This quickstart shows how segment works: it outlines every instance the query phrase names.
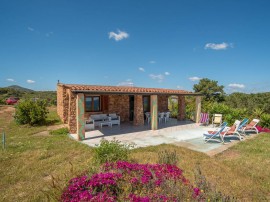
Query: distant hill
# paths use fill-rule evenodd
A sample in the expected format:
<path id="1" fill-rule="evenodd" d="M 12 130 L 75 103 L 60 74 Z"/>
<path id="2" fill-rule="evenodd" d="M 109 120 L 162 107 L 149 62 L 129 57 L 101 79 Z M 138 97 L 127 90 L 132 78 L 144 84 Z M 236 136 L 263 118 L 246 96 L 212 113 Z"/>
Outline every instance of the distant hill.
<path id="1" fill-rule="evenodd" d="M 10 89 L 12 89 L 23 92 L 33 92 L 35 91 L 27 88 L 26 88 L 16 85 L 12 85 L 5 88 Z"/>

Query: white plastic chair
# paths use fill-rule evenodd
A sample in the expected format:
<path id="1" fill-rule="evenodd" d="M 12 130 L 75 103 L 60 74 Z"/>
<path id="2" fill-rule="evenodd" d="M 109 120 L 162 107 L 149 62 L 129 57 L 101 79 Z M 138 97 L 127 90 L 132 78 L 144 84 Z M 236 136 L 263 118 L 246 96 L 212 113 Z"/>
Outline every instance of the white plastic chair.
<path id="1" fill-rule="evenodd" d="M 157 119 L 159 119 L 159 123 L 163 121 L 164 119 L 164 112 L 163 112 L 159 114 L 159 118 Z"/>
<path id="2" fill-rule="evenodd" d="M 150 114 L 150 112 L 146 112 L 145 114 L 147 123 L 149 124 L 151 119 Z"/>
<path id="3" fill-rule="evenodd" d="M 166 112 L 164 116 L 164 119 L 165 123 L 170 120 L 170 112 Z"/>

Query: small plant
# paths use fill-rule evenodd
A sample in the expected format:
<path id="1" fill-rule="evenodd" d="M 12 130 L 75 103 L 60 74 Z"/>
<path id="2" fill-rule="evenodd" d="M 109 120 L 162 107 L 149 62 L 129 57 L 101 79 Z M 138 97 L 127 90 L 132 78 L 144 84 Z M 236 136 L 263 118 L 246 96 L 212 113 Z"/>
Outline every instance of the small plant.
<path id="1" fill-rule="evenodd" d="M 132 144 L 125 144 L 121 143 L 121 141 L 115 139 L 111 141 L 110 141 L 103 139 L 100 141 L 100 145 L 95 148 L 94 149 L 94 160 L 95 162 L 100 164 L 108 162 L 113 162 L 120 161 L 120 160 L 124 161 L 128 160 L 130 151 L 130 149 L 134 147 L 134 145 Z"/>
<path id="2" fill-rule="evenodd" d="M 260 123 L 259 123 L 261 127 L 266 128 L 270 128 L 270 114 L 262 114 L 260 118 Z"/>
<path id="3" fill-rule="evenodd" d="M 22 124 L 38 125 L 43 124 L 45 123 L 48 112 L 47 108 L 46 107 L 46 102 L 42 100 L 33 101 L 31 100 L 22 100 L 24 101 L 20 101 L 18 105 L 16 107 L 15 117 L 14 117 L 17 123 Z"/>
<path id="4" fill-rule="evenodd" d="M 263 109 L 257 108 L 255 108 L 252 113 L 253 116 L 260 118 L 264 112 Z"/>
<path id="5" fill-rule="evenodd" d="M 163 164 L 169 164 L 176 165 L 178 161 L 178 157 L 177 156 L 176 151 L 171 152 L 166 150 L 164 151 L 158 152 L 158 163 Z"/>
<path id="6" fill-rule="evenodd" d="M 68 128 L 61 128 L 59 129 L 50 131 L 50 134 L 53 135 L 67 135 L 69 132 Z"/>
<path id="7" fill-rule="evenodd" d="M 194 192 L 198 193 L 197 196 L 197 200 L 200 201 L 219 201 L 226 202 L 237 201 L 237 199 L 236 198 L 232 196 L 228 196 L 223 194 L 215 189 L 213 185 L 212 185 L 207 181 L 205 176 L 203 175 L 199 166 L 198 165 L 194 173 L 195 175 L 195 182 L 196 188 L 194 188 Z"/>

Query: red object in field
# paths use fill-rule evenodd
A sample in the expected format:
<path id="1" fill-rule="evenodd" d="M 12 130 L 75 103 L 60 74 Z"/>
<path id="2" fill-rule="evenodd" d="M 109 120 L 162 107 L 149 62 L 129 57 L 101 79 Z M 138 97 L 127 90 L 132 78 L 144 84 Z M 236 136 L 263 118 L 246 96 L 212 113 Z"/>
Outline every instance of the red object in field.
<path id="1" fill-rule="evenodd" d="M 263 132 L 270 133 L 270 129 L 266 128 L 263 128 L 259 126 L 256 126 L 256 127 L 259 132 Z"/>
<path id="2" fill-rule="evenodd" d="M 11 97 L 6 100 L 6 104 L 11 105 L 16 104 L 19 100 L 19 98 L 15 97 Z"/>

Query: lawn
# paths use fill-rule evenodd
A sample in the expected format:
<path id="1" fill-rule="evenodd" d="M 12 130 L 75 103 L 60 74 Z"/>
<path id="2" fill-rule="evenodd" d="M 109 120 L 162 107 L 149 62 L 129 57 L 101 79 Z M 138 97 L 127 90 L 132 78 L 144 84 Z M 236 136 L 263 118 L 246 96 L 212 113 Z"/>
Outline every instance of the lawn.
<path id="1" fill-rule="evenodd" d="M 0 159 L 0 198 L 4 201 L 48 201 L 47 196 L 60 196 L 60 191 L 53 187 L 52 176 L 57 183 L 56 187 L 63 187 L 70 178 L 94 166 L 92 161 L 93 151 L 91 148 L 78 142 L 73 141 L 67 135 L 35 134 L 46 130 L 46 126 L 38 126 L 34 127 L 24 126 L 18 126 L 13 120 L 12 115 L 14 112 L 13 108 L 0 107 L 0 132 L 4 129 L 7 136 L 7 146 L 6 150 L 1 150 Z M 253 200 L 258 201 L 270 199 L 270 174 L 269 170 L 270 162 L 270 134 L 261 134 L 257 137 L 240 143 L 234 146 L 222 153 L 213 157 L 210 157 L 202 153 L 171 145 L 163 145 L 137 149 L 133 150 L 131 154 L 131 158 L 140 163 L 156 163 L 158 158 L 157 152 L 165 150 L 177 151 L 176 152 L 179 159 L 178 166 L 184 170 L 184 174 L 188 179 L 194 180 L 194 171 L 199 166 L 203 174 L 210 183 L 218 190 L 228 195 L 234 196 L 241 200 L 249 201 Z M 60 124 L 59 120 L 56 115 L 55 108 L 51 108 L 48 118 L 48 124 Z"/>

